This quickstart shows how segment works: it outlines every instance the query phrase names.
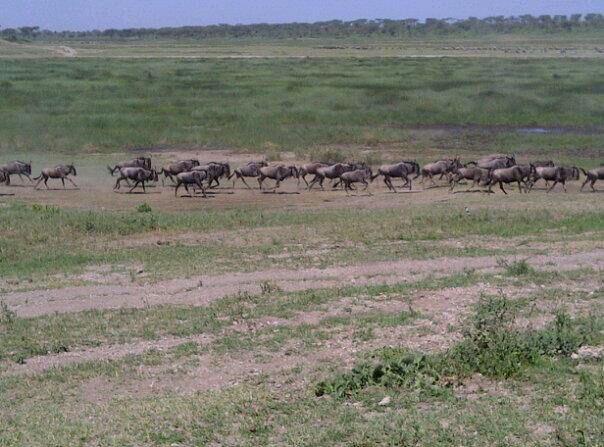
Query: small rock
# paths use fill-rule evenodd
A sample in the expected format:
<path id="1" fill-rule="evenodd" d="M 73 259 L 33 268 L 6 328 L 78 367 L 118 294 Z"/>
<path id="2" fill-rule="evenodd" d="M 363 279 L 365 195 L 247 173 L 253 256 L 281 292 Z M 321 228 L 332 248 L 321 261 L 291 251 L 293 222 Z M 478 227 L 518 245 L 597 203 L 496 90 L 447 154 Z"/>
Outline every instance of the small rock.
<path id="1" fill-rule="evenodd" d="M 391 398 L 389 396 L 385 396 L 378 404 L 380 406 L 386 406 L 390 404 L 391 402 Z"/>

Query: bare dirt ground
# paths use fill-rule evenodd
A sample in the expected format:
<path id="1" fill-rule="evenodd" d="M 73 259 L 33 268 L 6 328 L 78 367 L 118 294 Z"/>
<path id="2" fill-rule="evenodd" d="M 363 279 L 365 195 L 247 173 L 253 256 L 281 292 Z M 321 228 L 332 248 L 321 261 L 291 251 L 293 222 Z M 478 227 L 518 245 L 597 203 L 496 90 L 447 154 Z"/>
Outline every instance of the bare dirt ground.
<path id="1" fill-rule="evenodd" d="M 445 258 L 423 261 L 411 261 L 381 262 L 344 267 L 333 267 L 322 269 L 281 270 L 277 269 L 247 273 L 237 273 L 163 281 L 152 286 L 131 284 L 70 287 L 54 290 L 41 290 L 26 292 L 8 293 L 4 298 L 9 307 L 20 316 L 29 317 L 47 314 L 77 312 L 94 309 L 140 308 L 156 305 L 171 304 L 203 306 L 214 300 L 243 291 L 254 293 L 260 292 L 262 283 L 269 281 L 285 291 L 295 291 L 313 288 L 330 288 L 349 285 L 389 284 L 417 280 L 428 275 L 443 276 L 469 269 L 484 272 L 497 271 L 499 261 L 493 257 Z M 600 249 L 565 256 L 555 255 L 534 257 L 528 261 L 532 266 L 558 271 L 573 270 L 585 267 L 600 270 L 604 268 L 604 250 Z M 515 256 L 504 259 L 514 260 Z"/>
<path id="2" fill-rule="evenodd" d="M 236 152 L 224 149 L 159 147 L 138 149 L 129 154 L 90 155 L 77 162 L 78 176 L 74 178 L 79 187 L 63 189 L 59 180 L 49 180 L 49 190 L 42 185 L 37 191 L 27 180 L 23 184 L 16 176 L 11 187 L 0 185 L 0 205 L 16 198 L 30 202 L 65 207 L 131 211 L 142 202 L 146 202 L 154 209 L 171 212 L 248 207 L 267 209 L 280 209 L 369 208 L 404 208 L 410 205 L 441 204 L 459 204 L 462 210 L 467 206 L 478 208 L 492 205 L 493 197 L 506 197 L 498 203 L 498 207 L 516 207 L 520 203 L 527 203 L 533 195 L 538 195 L 542 206 L 561 206 L 574 209 L 589 209 L 601 203 L 599 195 L 590 192 L 578 193 L 582 182 L 571 182 L 568 186 L 568 194 L 562 194 L 561 187 L 547 195 L 539 183 L 530 196 L 519 195 L 516 186 L 507 186 L 508 195 L 504 196 L 498 188 L 494 194 L 475 192 L 465 192 L 467 185 L 460 185 L 454 193 L 449 193 L 448 188 L 442 180 L 435 186 L 428 181 L 422 186 L 420 179 L 414 180 L 412 191 L 400 189 L 398 194 L 389 192 L 380 177 L 365 191 L 360 190 L 350 195 L 339 189 L 334 190 L 325 183 L 325 192 L 316 187 L 310 192 L 294 179 L 285 180 L 277 191 L 272 189 L 274 182 L 270 180 L 265 181 L 266 191 L 259 191 L 257 179 L 251 178 L 246 180 L 253 190 L 248 189 L 241 181 L 237 181 L 234 189 L 232 182 L 221 180 L 221 187 L 208 191 L 208 198 L 188 196 L 185 191 L 179 191 L 179 198 L 174 198 L 174 190 L 169 180 L 150 186 L 145 194 L 140 187 L 130 194 L 125 186 L 117 191 L 112 190 L 117 178 L 109 175 L 105 166 L 143 154 L 151 155 L 154 165 L 158 167 L 176 159 L 197 158 L 202 164 L 212 161 L 228 161 L 234 168 L 262 158 L 257 154 Z M 34 177 L 45 166 L 53 166 L 60 161 L 34 157 L 33 164 Z M 293 153 L 283 153 L 281 161 L 272 163 L 303 164 L 306 160 L 298 160 Z M 399 159 L 403 157 L 399 149 L 393 149 L 388 158 Z M 401 186 L 402 182 L 394 180 L 395 185 Z"/>

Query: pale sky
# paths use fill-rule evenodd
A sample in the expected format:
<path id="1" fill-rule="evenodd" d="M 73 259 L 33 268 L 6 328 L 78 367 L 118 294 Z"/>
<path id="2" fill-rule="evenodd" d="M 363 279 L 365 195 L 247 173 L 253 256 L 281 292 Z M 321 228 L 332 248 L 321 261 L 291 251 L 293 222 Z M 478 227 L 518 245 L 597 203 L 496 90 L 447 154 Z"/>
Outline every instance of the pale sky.
<path id="1" fill-rule="evenodd" d="M 95 29 L 203 25 L 225 23 L 233 24 L 301 22 L 310 22 L 337 19 L 345 20 L 383 18 L 399 19 L 406 18 L 465 18 L 470 16 L 483 17 L 498 15 L 547 14 L 604 13 L 604 0 L 395 0 L 0 0 L 0 28 L 38 25 L 42 28 L 54 30 L 86 30 Z"/>

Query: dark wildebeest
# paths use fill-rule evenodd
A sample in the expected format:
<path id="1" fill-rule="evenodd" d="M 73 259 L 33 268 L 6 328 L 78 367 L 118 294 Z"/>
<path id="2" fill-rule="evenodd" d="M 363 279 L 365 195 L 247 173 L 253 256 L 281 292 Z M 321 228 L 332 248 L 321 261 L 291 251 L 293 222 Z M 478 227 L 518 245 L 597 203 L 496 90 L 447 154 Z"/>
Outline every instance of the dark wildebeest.
<path id="1" fill-rule="evenodd" d="M 322 190 L 324 190 L 323 183 L 326 178 L 331 180 L 339 178 L 344 172 L 348 172 L 352 170 L 357 169 L 357 167 L 349 164 L 337 163 L 331 166 L 323 167 L 318 168 L 314 178 L 310 183 L 308 188 L 309 192 L 317 182 L 319 184 Z"/>
<path id="2" fill-rule="evenodd" d="M 472 184 L 468 187 L 467 191 L 469 191 L 477 184 L 480 186 L 485 186 L 490 182 L 489 174 L 489 170 L 485 169 L 475 166 L 469 167 L 458 168 L 450 173 L 450 177 L 449 180 L 451 184 L 450 191 L 452 191 L 462 179 L 468 180 L 472 180 Z"/>
<path id="3" fill-rule="evenodd" d="M 5 183 L 9 184 L 9 177 L 7 172 L 1 167 L 0 168 L 0 183 Z"/>
<path id="4" fill-rule="evenodd" d="M 184 185 L 186 191 L 189 193 L 188 185 L 194 185 L 201 189 L 203 197 L 207 197 L 203 183 L 204 180 L 207 179 L 207 172 L 200 170 L 195 170 L 193 171 L 176 174 L 175 198 L 177 196 L 177 192 L 181 185 Z"/>
<path id="5" fill-rule="evenodd" d="M 376 174 L 371 176 L 371 183 L 380 175 L 384 177 L 383 180 L 387 187 L 392 191 L 396 193 L 396 189 L 392 183 L 391 178 L 400 178 L 406 182 L 403 187 L 408 185 L 410 191 L 412 186 L 411 180 L 409 177 L 413 169 L 414 171 L 414 166 L 411 166 L 405 162 L 402 162 L 391 165 L 384 165 L 379 168 Z"/>
<path id="6" fill-rule="evenodd" d="M 38 186 L 43 179 L 46 188 L 48 189 L 47 182 L 49 178 L 56 179 L 61 179 L 64 188 L 65 190 L 65 179 L 72 183 L 77 189 L 78 187 L 73 180 L 67 177 L 72 174 L 75 176 L 78 176 L 76 170 L 73 164 L 67 165 L 58 165 L 53 168 L 46 168 L 42 170 L 40 175 L 32 180 L 37 180 L 37 183 L 35 185 L 35 189 L 38 189 Z"/>
<path id="7" fill-rule="evenodd" d="M 566 181 L 579 180 L 580 176 L 580 170 L 576 167 L 559 167 L 542 167 L 536 168 L 531 185 L 539 179 L 543 179 L 547 182 L 550 181 L 554 182 L 547 192 L 552 191 L 556 184 L 561 183 L 565 192 L 568 192 L 565 185 Z"/>
<path id="8" fill-rule="evenodd" d="M 127 180 L 125 181 L 131 180 L 135 182 L 129 191 L 131 192 L 140 184 L 142 184 L 143 191 L 146 193 L 145 182 L 155 181 L 156 183 L 158 180 L 158 175 L 157 171 L 153 168 L 149 170 L 142 168 L 132 167 L 134 168 L 121 168 L 119 172 L 120 176 L 117 180 L 113 190 L 120 189 L 122 180 Z"/>
<path id="9" fill-rule="evenodd" d="M 268 166 L 266 165 L 268 164 L 264 161 L 257 162 L 253 161 L 240 168 L 236 168 L 228 178 L 229 181 L 232 177 L 236 177 L 233 181 L 233 188 L 235 187 L 235 183 L 238 178 L 250 189 L 252 189 L 245 180 L 245 177 L 249 177 L 254 178 L 260 176 L 260 168 Z"/>
<path id="10" fill-rule="evenodd" d="M 231 174 L 230 163 L 215 162 L 211 162 L 206 165 L 200 165 L 195 167 L 190 170 L 193 171 L 202 171 L 207 173 L 206 179 L 208 182 L 208 188 L 218 187 L 220 184 L 219 179 L 223 177 L 228 178 Z M 216 185 L 212 186 L 215 181 Z"/>
<path id="11" fill-rule="evenodd" d="M 111 175 L 113 176 L 115 172 L 120 170 L 121 168 L 132 167 L 138 167 L 143 168 L 147 170 L 151 170 L 151 157 L 138 157 L 132 160 L 124 161 L 120 162 L 113 167 L 107 166 L 107 168 Z"/>
<path id="12" fill-rule="evenodd" d="M 537 168 L 542 167 L 555 167 L 555 163 L 551 160 L 538 160 L 531 163 L 531 164 Z M 534 183 L 540 178 L 534 175 L 530 180 Z M 549 188 L 549 181 L 545 179 L 545 184 L 546 188 Z M 530 186 L 532 190 L 533 184 L 530 185 Z"/>
<path id="13" fill-rule="evenodd" d="M 597 180 L 604 180 L 604 167 L 600 167 L 587 171 L 581 168 L 581 170 L 587 178 L 581 187 L 581 192 L 588 181 L 593 192 L 597 191 L 594 186 Z"/>
<path id="14" fill-rule="evenodd" d="M 490 170 L 507 168 L 512 167 L 516 165 L 516 161 L 514 156 L 505 156 L 505 157 L 486 159 L 481 159 L 477 162 L 470 162 L 466 165 L 474 164 L 481 168 Z"/>
<path id="15" fill-rule="evenodd" d="M 186 160 L 180 160 L 169 164 L 165 166 L 160 170 L 159 175 L 164 174 L 164 178 L 162 180 L 162 186 L 165 178 L 169 178 L 173 183 L 175 182 L 173 177 L 180 173 L 185 172 L 189 172 L 195 167 L 200 165 L 199 161 L 195 159 L 190 159 Z"/>
<path id="16" fill-rule="evenodd" d="M 15 160 L 8 163 L 4 165 L 0 165 L 0 171 L 4 172 L 4 182 L 8 185 L 10 185 L 10 175 L 18 175 L 23 183 L 23 175 L 27 177 L 30 182 L 32 182 L 31 173 L 31 161 L 28 163 L 19 160 Z"/>
<path id="17" fill-rule="evenodd" d="M 522 193 L 523 173 L 521 169 L 517 165 L 512 167 L 495 169 L 489 171 L 489 176 L 490 180 L 489 185 L 489 192 L 493 192 L 492 189 L 493 185 L 498 183 L 502 191 L 506 194 L 508 194 L 503 187 L 503 183 L 507 184 L 517 182 L 520 194 Z M 525 183 L 525 192 L 529 193 L 528 192 L 528 188 Z"/>
<path id="18" fill-rule="evenodd" d="M 369 183 L 366 181 L 373 178 L 373 174 L 370 167 L 363 168 L 343 173 L 340 177 L 342 183 L 348 196 L 350 190 L 353 183 L 363 183 L 365 186 L 364 190 L 368 189 Z"/>
<path id="19" fill-rule="evenodd" d="M 536 174 L 536 166 L 531 163 L 532 164 L 522 165 L 516 165 L 521 171 L 523 175 L 523 181 L 526 185 L 530 181 L 532 181 L 532 179 Z M 529 186 L 529 191 L 530 189 L 530 184 Z"/>
<path id="20" fill-rule="evenodd" d="M 453 171 L 462 167 L 462 165 L 458 157 L 452 159 L 442 160 L 432 163 L 427 164 L 421 169 L 422 183 L 423 184 L 426 177 L 427 177 L 431 180 L 432 184 L 436 185 L 433 178 L 434 175 L 438 175 L 447 174 Z"/>
<path id="21" fill-rule="evenodd" d="M 277 189 L 282 181 L 290 177 L 298 178 L 298 169 L 294 166 L 276 165 L 278 166 L 271 166 L 261 167 L 259 170 L 259 175 L 258 179 L 259 187 L 262 191 L 263 187 L 263 183 L 266 178 L 274 179 L 276 182 L 274 189 Z"/>
<path id="22" fill-rule="evenodd" d="M 307 187 L 310 185 L 306 179 L 306 175 L 311 174 L 316 176 L 317 169 L 329 166 L 329 165 L 325 163 L 315 162 L 311 162 L 313 163 L 308 163 L 301 166 L 298 170 L 299 174 L 298 181 L 298 187 L 300 183 L 300 179 L 304 180 Z"/>

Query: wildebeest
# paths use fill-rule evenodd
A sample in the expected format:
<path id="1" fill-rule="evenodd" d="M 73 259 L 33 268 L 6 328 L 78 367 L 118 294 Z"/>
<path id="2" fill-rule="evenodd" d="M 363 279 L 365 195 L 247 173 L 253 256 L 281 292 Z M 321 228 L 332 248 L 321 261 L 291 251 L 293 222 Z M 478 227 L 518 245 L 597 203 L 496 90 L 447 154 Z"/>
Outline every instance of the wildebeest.
<path id="1" fill-rule="evenodd" d="M 42 170 L 40 175 L 32 180 L 37 180 L 37 183 L 35 185 L 35 189 L 38 189 L 38 186 L 42 180 L 48 190 L 47 182 L 49 178 L 56 179 L 61 179 L 64 188 L 65 190 L 65 180 L 67 180 L 74 185 L 74 187 L 78 188 L 75 182 L 67 176 L 72 175 L 77 176 L 76 170 L 73 164 L 67 165 L 58 165 L 52 168 L 46 168 Z"/>
<path id="2" fill-rule="evenodd" d="M 507 194 L 503 186 L 503 183 L 508 183 L 506 184 L 517 182 L 520 194 L 522 193 L 523 173 L 521 169 L 517 166 L 512 167 L 495 169 L 489 171 L 489 176 L 490 180 L 489 185 L 489 192 L 493 192 L 492 189 L 493 185 L 498 183 L 502 191 Z M 529 192 L 528 188 L 525 183 L 525 192 Z"/>
<path id="3" fill-rule="evenodd" d="M 389 189 L 390 190 L 396 193 L 396 189 L 392 183 L 391 178 L 400 178 L 406 182 L 403 186 L 408 186 L 411 191 L 412 183 L 409 177 L 414 168 L 405 162 L 401 162 L 390 165 L 384 165 L 379 168 L 378 169 L 376 174 L 371 176 L 372 183 L 379 175 L 383 176 L 384 182 Z"/>
<path id="4" fill-rule="evenodd" d="M 490 180 L 489 175 L 489 170 L 481 168 L 476 166 L 466 167 L 456 169 L 450 173 L 449 181 L 451 185 L 450 190 L 451 192 L 459 182 L 459 181 L 463 179 L 468 180 L 472 180 L 472 183 L 470 187 L 468 187 L 467 191 L 470 191 L 476 184 L 484 186 L 488 184 Z"/>
<path id="5" fill-rule="evenodd" d="M 158 175 L 164 174 L 164 178 L 162 180 L 162 185 L 165 178 L 169 178 L 174 184 L 174 176 L 180 173 L 185 172 L 191 171 L 195 167 L 200 165 L 199 161 L 195 159 L 189 159 L 185 160 L 180 160 L 166 165 L 159 171 Z"/>
<path id="6" fill-rule="evenodd" d="M 194 185 L 201 189 L 203 197 L 207 197 L 203 183 L 204 180 L 207 179 L 207 171 L 194 170 L 194 171 L 187 172 L 176 174 L 175 198 L 177 196 L 177 192 L 181 185 L 185 185 L 184 186 L 187 192 L 189 192 L 188 185 Z"/>
<path id="7" fill-rule="evenodd" d="M 531 163 L 532 164 L 524 165 L 515 165 L 521 170 L 523 177 L 523 181 L 525 184 L 533 178 L 536 172 L 536 166 Z"/>
<path id="8" fill-rule="evenodd" d="M 219 179 L 223 177 L 228 178 L 231 174 L 230 164 L 221 162 L 211 162 L 206 165 L 201 165 L 193 167 L 190 171 L 202 171 L 207 173 L 206 179 L 208 182 L 208 187 L 218 187 L 220 184 Z M 213 186 L 213 182 L 217 182 L 215 186 Z"/>
<path id="9" fill-rule="evenodd" d="M 7 182 L 7 178 L 8 176 L 7 172 L 3 170 L 4 169 L 0 167 L 0 183 L 5 183 Z"/>
<path id="10" fill-rule="evenodd" d="M 261 190 L 263 189 L 263 183 L 266 178 L 274 179 L 276 182 L 274 189 L 279 188 L 281 181 L 291 177 L 299 177 L 298 169 L 294 166 L 277 165 L 275 166 L 266 166 L 259 169 L 258 183 Z"/>
<path id="11" fill-rule="evenodd" d="M 581 170 L 587 178 L 581 187 L 581 192 L 588 181 L 593 192 L 597 191 L 594 186 L 597 180 L 604 180 L 604 167 L 602 166 L 597 168 L 587 171 L 581 168 Z"/>
<path id="12" fill-rule="evenodd" d="M 538 160 L 530 163 L 531 164 L 536 167 L 554 167 L 555 165 L 554 161 L 550 160 Z"/>
<path id="13" fill-rule="evenodd" d="M 311 162 L 313 163 L 308 163 L 301 166 L 298 170 L 299 175 L 298 178 L 298 187 L 300 183 L 300 179 L 304 180 L 307 187 L 310 185 L 306 179 L 306 175 L 311 174 L 316 175 L 317 169 L 328 166 L 328 164 L 317 162 Z"/>
<path id="14" fill-rule="evenodd" d="M 531 188 L 537 180 L 542 179 L 546 180 L 546 184 L 550 181 L 554 182 L 552 186 L 546 191 L 549 192 L 559 183 L 561 183 L 565 192 L 567 192 L 565 185 L 566 181 L 575 180 L 579 180 L 580 172 L 577 167 L 537 167 L 531 179 Z"/>
<path id="15" fill-rule="evenodd" d="M 28 163 L 16 160 L 0 166 L 0 171 L 3 172 L 3 180 L 0 180 L 0 183 L 4 182 L 8 185 L 10 185 L 10 175 L 18 175 L 23 183 L 23 175 L 27 177 L 31 183 L 32 182 L 31 175 L 31 161 Z"/>
<path id="16" fill-rule="evenodd" d="M 492 170 L 493 169 L 499 169 L 508 168 L 516 165 L 516 161 L 514 156 L 503 156 L 505 157 L 491 158 L 482 158 L 477 161 L 479 162 L 470 162 L 466 165 L 474 164 L 480 168 Z"/>
<path id="17" fill-rule="evenodd" d="M 127 180 L 125 181 L 131 180 L 135 182 L 129 191 L 131 192 L 140 184 L 142 184 L 143 191 L 146 193 L 145 182 L 155 181 L 156 183 L 158 180 L 158 175 L 157 171 L 153 168 L 149 170 L 142 168 L 138 167 L 134 167 L 130 168 L 121 168 L 119 172 L 120 176 L 117 180 L 113 190 L 120 189 L 122 180 Z"/>
<path id="18" fill-rule="evenodd" d="M 454 170 L 462 167 L 461 162 L 458 157 L 451 159 L 441 160 L 436 162 L 430 163 L 422 167 L 421 171 L 422 181 L 422 185 L 426 177 L 427 177 L 431 180 L 432 184 L 436 185 L 433 178 L 434 175 L 441 175 L 450 173 Z"/>
<path id="19" fill-rule="evenodd" d="M 351 188 L 351 184 L 356 183 L 363 183 L 365 186 L 364 191 L 368 188 L 369 184 L 367 181 L 368 179 L 372 179 L 373 174 L 370 167 L 365 167 L 365 168 L 347 172 L 343 173 L 340 177 L 342 183 L 347 194 L 348 194 Z"/>
<path id="20" fill-rule="evenodd" d="M 233 181 L 233 188 L 235 187 L 235 183 L 238 178 L 250 189 L 252 189 L 245 180 L 245 177 L 258 177 L 260 174 L 260 168 L 268 166 L 265 161 L 253 161 L 240 168 L 236 168 L 228 178 L 229 181 L 232 177 L 236 177 Z"/>
<path id="21" fill-rule="evenodd" d="M 151 169 L 151 157 L 142 157 L 142 156 L 131 160 L 123 161 L 117 164 L 113 167 L 107 166 L 107 168 L 111 175 L 113 176 L 115 172 L 120 170 L 121 168 L 132 167 L 138 167 L 143 168 L 147 170 Z"/>
<path id="22" fill-rule="evenodd" d="M 326 178 L 331 180 L 339 178 L 344 172 L 348 172 L 357 168 L 358 167 L 348 164 L 340 163 L 336 163 L 336 164 L 329 166 L 317 168 L 315 176 L 310 183 L 308 188 L 309 192 L 317 182 L 319 184 L 322 190 L 324 190 L 323 183 Z"/>

